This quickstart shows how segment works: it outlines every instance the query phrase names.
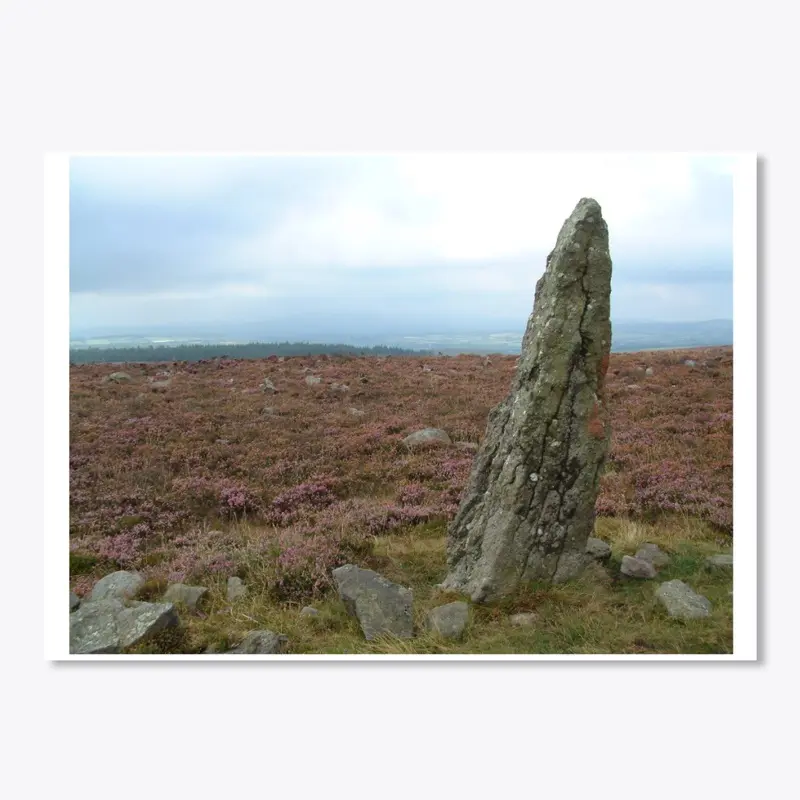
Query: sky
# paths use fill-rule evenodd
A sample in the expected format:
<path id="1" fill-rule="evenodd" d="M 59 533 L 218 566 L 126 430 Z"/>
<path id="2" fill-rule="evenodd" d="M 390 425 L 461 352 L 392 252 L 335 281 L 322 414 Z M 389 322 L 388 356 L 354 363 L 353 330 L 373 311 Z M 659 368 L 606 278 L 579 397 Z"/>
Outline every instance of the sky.
<path id="1" fill-rule="evenodd" d="M 612 321 L 694 321 L 732 318 L 733 158 L 671 154 L 508 154 L 293 156 L 80 156 L 70 160 L 70 312 L 72 333 L 213 326 L 231 330 L 248 323 L 267 333 L 346 335 L 462 331 L 523 331 L 533 305 L 535 287 L 561 226 L 582 196 L 597 199 L 608 226 L 613 267 Z"/>

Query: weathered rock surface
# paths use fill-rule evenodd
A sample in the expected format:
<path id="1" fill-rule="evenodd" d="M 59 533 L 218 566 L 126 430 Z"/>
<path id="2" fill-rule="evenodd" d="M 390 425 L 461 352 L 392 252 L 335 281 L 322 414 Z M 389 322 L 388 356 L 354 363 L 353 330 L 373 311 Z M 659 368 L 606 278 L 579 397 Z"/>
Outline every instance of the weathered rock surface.
<path id="1" fill-rule="evenodd" d="M 349 564 L 335 569 L 332 573 L 337 590 L 349 614 L 357 618 L 367 640 L 372 640 L 384 633 L 405 639 L 413 637 L 413 623 L 412 610 L 413 594 L 411 590 L 394 583 L 372 571 Z"/>
<path id="2" fill-rule="evenodd" d="M 456 601 L 437 607 L 430 611 L 427 617 L 427 626 L 444 638 L 453 639 L 458 639 L 462 637 L 468 621 L 469 615 L 468 604 L 461 601 Z"/>
<path id="3" fill-rule="evenodd" d="M 230 577 L 227 582 L 227 588 L 226 595 L 229 602 L 234 602 L 246 596 L 247 590 L 241 579 L 237 577 Z"/>
<path id="4" fill-rule="evenodd" d="M 654 567 L 659 568 L 667 566 L 670 562 L 670 556 L 661 550 L 658 545 L 651 543 L 646 543 L 641 545 L 635 554 L 635 558 L 650 562 Z"/>
<path id="5" fill-rule="evenodd" d="M 585 551 L 586 555 L 595 560 L 604 560 L 610 557 L 612 551 L 610 545 L 601 539 L 594 537 L 589 537 L 586 546 Z"/>
<path id="6" fill-rule="evenodd" d="M 427 428 L 415 432 L 407 436 L 403 439 L 403 443 L 407 446 L 412 447 L 418 445 L 433 443 L 440 443 L 450 445 L 452 442 L 448 434 L 443 430 L 434 428 Z"/>
<path id="7" fill-rule="evenodd" d="M 117 571 L 102 578 L 94 585 L 90 597 L 92 601 L 102 600 L 107 598 L 128 599 L 132 598 L 145 582 L 145 578 L 139 572 L 125 571 Z"/>
<path id="8" fill-rule="evenodd" d="M 74 593 L 70 592 L 70 612 L 76 610 L 80 605 L 80 598 Z"/>
<path id="9" fill-rule="evenodd" d="M 706 558 L 704 564 L 706 569 L 713 571 L 733 570 L 733 556 L 730 554 L 716 554 Z"/>
<path id="10" fill-rule="evenodd" d="M 448 573 L 444 587 L 469 594 L 474 602 L 486 602 L 511 594 L 520 585 L 534 581 L 561 582 L 579 574 L 586 562 L 585 548 L 594 523 L 594 508 L 610 436 L 604 389 L 611 340 L 610 311 L 611 264 L 607 227 L 595 200 L 582 199 L 564 224 L 536 289 L 535 301 L 522 344 L 522 352 L 509 395 L 490 413 L 487 428 L 458 512 L 448 531 Z"/>
<path id="11" fill-rule="evenodd" d="M 276 388 L 270 379 L 265 378 L 260 387 L 263 392 L 271 394 L 276 392 Z"/>
<path id="12" fill-rule="evenodd" d="M 689 586 L 683 582 L 677 579 L 660 584 L 655 593 L 656 597 L 666 609 L 670 617 L 685 618 L 696 618 L 705 617 L 710 614 L 712 606 L 709 600 L 703 596 L 698 594 Z"/>
<path id="13" fill-rule="evenodd" d="M 284 635 L 275 633 L 268 630 L 260 630 L 249 633 L 241 643 L 236 647 L 226 652 L 233 654 L 276 654 L 284 651 L 288 642 L 288 638 Z"/>
<path id="14" fill-rule="evenodd" d="M 164 602 L 175 603 L 181 603 L 191 610 L 196 610 L 198 602 L 207 594 L 208 590 L 206 587 L 185 585 L 185 584 L 176 583 L 168 586 L 163 598 Z"/>
<path id="15" fill-rule="evenodd" d="M 534 612 L 521 612 L 510 616 L 509 620 L 511 624 L 517 627 L 530 627 L 534 626 L 538 619 L 538 615 Z"/>
<path id="16" fill-rule="evenodd" d="M 320 384 L 321 380 L 320 376 L 307 375 L 304 382 L 308 385 L 315 385 Z"/>
<path id="17" fill-rule="evenodd" d="M 178 617 L 173 605 L 168 603 L 133 602 L 128 608 L 121 599 L 110 596 L 102 599 L 85 602 L 70 616 L 70 653 L 77 654 L 118 653 L 123 649 L 138 643 L 166 628 L 178 624 Z"/>
<path id="18" fill-rule="evenodd" d="M 649 377 L 654 375 L 654 370 L 652 367 L 648 367 L 645 371 L 645 375 Z"/>
<path id="19" fill-rule="evenodd" d="M 649 561 L 638 558 L 625 555 L 622 559 L 620 570 L 622 574 L 631 577 L 645 579 L 655 578 L 657 572 L 655 566 Z"/>

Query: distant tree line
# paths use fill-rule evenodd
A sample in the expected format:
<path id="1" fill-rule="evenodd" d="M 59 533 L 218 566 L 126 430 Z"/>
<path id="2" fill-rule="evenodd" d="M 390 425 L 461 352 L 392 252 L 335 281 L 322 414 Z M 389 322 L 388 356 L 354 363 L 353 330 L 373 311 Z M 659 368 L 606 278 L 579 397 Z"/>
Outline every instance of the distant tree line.
<path id="1" fill-rule="evenodd" d="M 326 344 L 288 341 L 279 343 L 252 342 L 247 344 L 187 344 L 102 348 L 83 348 L 70 350 L 70 364 L 125 362 L 197 361 L 215 358 L 260 359 L 273 355 L 282 356 L 340 355 L 359 356 L 421 356 L 430 355 L 430 351 L 418 351 L 381 345 L 366 347 L 338 344 Z"/>

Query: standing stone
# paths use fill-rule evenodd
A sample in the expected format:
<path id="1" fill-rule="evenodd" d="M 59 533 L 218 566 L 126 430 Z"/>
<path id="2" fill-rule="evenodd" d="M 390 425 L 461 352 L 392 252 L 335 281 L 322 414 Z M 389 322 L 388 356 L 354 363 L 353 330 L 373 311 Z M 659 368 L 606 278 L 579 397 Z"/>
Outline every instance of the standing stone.
<path id="1" fill-rule="evenodd" d="M 585 547 L 593 529 L 600 476 L 611 436 L 603 388 L 611 343 L 610 306 L 611 263 L 607 227 L 596 200 L 582 199 L 564 224 L 536 288 L 535 301 L 522 344 L 522 351 L 509 396 L 490 412 L 487 428 L 459 509 L 448 531 L 448 573 L 443 587 L 468 594 L 474 602 L 488 602 L 513 593 L 520 586 L 534 581 L 558 583 L 578 575 L 586 562 Z"/>

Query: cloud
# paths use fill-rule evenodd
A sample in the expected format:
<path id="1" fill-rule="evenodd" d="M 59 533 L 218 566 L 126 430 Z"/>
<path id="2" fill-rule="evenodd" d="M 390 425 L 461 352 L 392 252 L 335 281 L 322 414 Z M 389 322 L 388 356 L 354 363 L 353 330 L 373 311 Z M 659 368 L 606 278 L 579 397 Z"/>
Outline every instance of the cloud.
<path id="1" fill-rule="evenodd" d="M 273 304 L 283 313 L 303 314 L 320 297 L 319 314 L 327 308 L 366 314 L 377 304 L 388 305 L 385 316 L 394 318 L 424 308 L 434 326 L 437 313 L 489 318 L 506 310 L 509 318 L 527 318 L 535 285 L 561 225 L 580 197 L 593 195 L 601 204 L 609 226 L 614 270 L 613 309 L 620 316 L 636 310 L 628 286 L 691 288 L 700 299 L 694 313 L 721 309 L 719 291 L 732 281 L 732 160 L 676 155 L 567 155 L 563 154 L 411 155 L 399 156 L 235 157 L 84 157 L 72 159 L 70 199 L 70 283 L 75 324 L 88 324 L 120 314 L 129 323 L 142 319 L 200 321 L 214 316 L 268 313 Z M 651 311 L 664 320 L 684 313 L 679 293 L 670 292 Z"/>

